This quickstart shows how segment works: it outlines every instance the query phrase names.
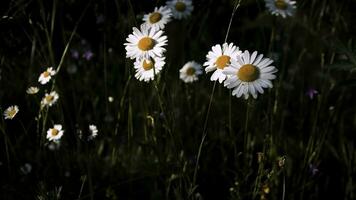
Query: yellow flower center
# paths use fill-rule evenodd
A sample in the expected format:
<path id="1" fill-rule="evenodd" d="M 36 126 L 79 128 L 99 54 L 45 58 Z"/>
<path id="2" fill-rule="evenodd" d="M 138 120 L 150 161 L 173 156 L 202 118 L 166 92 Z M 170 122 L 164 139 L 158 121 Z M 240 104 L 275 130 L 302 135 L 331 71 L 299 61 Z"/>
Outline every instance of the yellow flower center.
<path id="1" fill-rule="evenodd" d="M 222 69 L 228 65 L 230 64 L 230 58 L 231 60 L 230 56 L 223 55 L 219 57 L 218 58 L 215 63 L 217 66 L 217 68 Z"/>
<path id="2" fill-rule="evenodd" d="M 176 10 L 180 12 L 184 12 L 186 8 L 186 7 L 185 3 L 181 2 L 177 2 L 175 5 Z"/>
<path id="3" fill-rule="evenodd" d="M 49 95 L 48 94 L 45 98 L 47 102 L 49 102 L 53 101 L 54 97 L 55 96 Z"/>
<path id="4" fill-rule="evenodd" d="M 238 70 L 237 75 L 240 80 L 246 82 L 250 82 L 254 81 L 259 78 L 260 73 L 258 68 L 255 66 L 251 64 L 245 64 Z"/>
<path id="5" fill-rule="evenodd" d="M 275 0 L 275 5 L 278 9 L 285 10 L 287 9 L 287 3 L 283 0 Z"/>
<path id="6" fill-rule="evenodd" d="M 10 109 L 7 113 L 8 116 L 12 118 L 16 115 L 17 111 L 14 109 Z"/>
<path id="7" fill-rule="evenodd" d="M 153 48 L 155 44 L 155 42 L 152 38 L 148 37 L 143 37 L 138 43 L 138 48 L 142 50 L 143 51 L 147 51 Z"/>
<path id="8" fill-rule="evenodd" d="M 151 14 L 149 18 L 149 20 L 152 24 L 155 23 L 156 23 L 161 20 L 162 16 L 159 12 L 155 12 Z"/>
<path id="9" fill-rule="evenodd" d="M 42 73 L 43 77 L 45 77 L 45 78 L 49 76 L 51 74 L 47 71 L 46 71 Z"/>
<path id="10" fill-rule="evenodd" d="M 59 132 L 57 129 L 53 128 L 52 130 L 51 128 L 51 132 L 52 136 L 57 136 Z"/>
<path id="11" fill-rule="evenodd" d="M 194 75 L 196 71 L 195 68 L 191 67 L 187 69 L 186 74 L 189 76 L 193 76 Z"/>
<path id="12" fill-rule="evenodd" d="M 154 66 L 154 62 L 149 60 L 144 60 L 143 63 L 143 65 L 142 65 L 145 71 L 146 70 L 147 71 L 152 69 Z"/>

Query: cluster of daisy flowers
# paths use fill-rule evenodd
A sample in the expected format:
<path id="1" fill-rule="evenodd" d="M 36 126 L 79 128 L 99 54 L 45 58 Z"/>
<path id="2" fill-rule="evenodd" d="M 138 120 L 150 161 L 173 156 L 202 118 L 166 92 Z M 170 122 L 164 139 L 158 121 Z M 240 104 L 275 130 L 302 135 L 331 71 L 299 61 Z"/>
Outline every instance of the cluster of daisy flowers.
<path id="1" fill-rule="evenodd" d="M 232 90 L 232 95 L 239 97 L 245 96 L 243 97 L 247 100 L 251 94 L 252 98 L 257 98 L 258 93 L 264 94 L 264 88 L 272 88 L 272 80 L 277 77 L 273 74 L 278 71 L 275 67 L 271 65 L 273 61 L 268 58 L 264 58 L 262 54 L 258 54 L 256 50 L 251 54 L 246 50 L 242 53 L 239 48 L 232 43 L 225 43 L 222 45 L 218 44 L 212 47 L 212 50 L 208 52 L 207 57 L 206 55 L 207 60 L 204 64 L 206 73 L 213 72 L 210 79 L 212 81 L 217 81 L 224 84 L 224 86 Z"/>
<path id="2" fill-rule="evenodd" d="M 136 72 L 135 76 L 138 80 L 148 82 L 155 79 L 153 78 L 158 75 L 165 65 L 165 58 L 164 54 L 166 51 L 165 47 L 169 41 L 163 31 L 167 23 L 173 18 L 180 20 L 180 19 L 187 18 L 191 13 L 193 9 L 192 0 L 169 0 L 166 5 L 158 8 L 156 7 L 153 12 L 144 15 L 142 20 L 144 21 L 139 28 L 133 26 L 133 33 L 128 36 L 125 43 L 126 57 L 131 59 L 135 59 L 134 66 Z"/>

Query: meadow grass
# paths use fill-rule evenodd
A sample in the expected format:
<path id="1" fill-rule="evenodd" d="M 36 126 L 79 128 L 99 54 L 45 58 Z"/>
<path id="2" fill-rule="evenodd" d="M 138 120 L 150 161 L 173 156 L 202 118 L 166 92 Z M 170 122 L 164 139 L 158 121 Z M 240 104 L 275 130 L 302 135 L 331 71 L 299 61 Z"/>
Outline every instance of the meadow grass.
<path id="1" fill-rule="evenodd" d="M 19 111 L 12 119 L 0 119 L 0 156 L 1 182 L 0 199 L 249 199 L 354 199 L 356 194 L 355 178 L 356 168 L 355 134 L 356 128 L 355 83 L 356 53 L 354 20 L 356 3 L 351 0 L 298 0 L 295 15 L 287 18 L 271 15 L 266 8 L 263 0 L 193 0 L 194 10 L 188 19 L 173 20 L 166 25 L 164 32 L 168 39 L 165 65 L 160 73 L 155 73 L 154 81 L 144 82 L 135 79 L 134 61 L 127 58 L 124 44 L 133 27 L 139 27 L 144 14 L 152 12 L 155 6 L 166 5 L 164 0 L 62 1 L 17 0 L 1 3 L 0 71 L 0 114 L 12 105 L 19 105 Z M 203 73 L 195 83 L 185 83 L 179 79 L 179 69 L 191 59 L 203 64 L 211 46 L 231 41 L 242 50 L 257 51 L 274 60 L 273 64 L 278 70 L 272 89 L 267 89 L 255 99 L 236 98 L 231 91 L 216 81 L 210 81 L 211 73 Z M 48 141 L 47 132 L 56 124 L 62 124 L 64 132 L 59 144 Z M 41 85 L 37 79 L 48 67 L 53 67 L 57 72 L 46 85 Z M 44 95 L 56 90 L 60 98 L 53 106 L 41 106 Z M 92 123 L 98 127 L 98 135 L 92 139 L 89 127 Z M 40 89 L 37 94 L 27 94 L 25 89 L 33 85 Z"/>

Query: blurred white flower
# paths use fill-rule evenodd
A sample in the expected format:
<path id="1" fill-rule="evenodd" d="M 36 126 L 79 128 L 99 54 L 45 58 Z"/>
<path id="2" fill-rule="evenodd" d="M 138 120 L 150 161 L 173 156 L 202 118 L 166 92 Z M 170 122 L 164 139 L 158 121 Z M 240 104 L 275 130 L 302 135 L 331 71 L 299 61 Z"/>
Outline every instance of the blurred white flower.
<path id="1" fill-rule="evenodd" d="M 114 100 L 115 99 L 111 96 L 110 97 L 109 95 L 108 100 L 111 104 Z"/>
<path id="2" fill-rule="evenodd" d="M 145 14 L 143 18 L 144 24 L 151 28 L 156 30 L 163 29 L 164 29 L 165 25 L 170 21 L 172 14 L 171 9 L 166 6 L 162 6 L 159 8 L 155 7 L 154 12 L 147 14 Z"/>
<path id="3" fill-rule="evenodd" d="M 19 109 L 17 105 L 15 105 L 8 107 L 4 112 L 4 114 L 3 114 L 6 120 L 7 119 L 13 119 L 15 116 L 19 111 Z"/>
<path id="4" fill-rule="evenodd" d="M 47 131 L 47 135 L 46 138 L 50 141 L 56 141 L 61 140 L 59 139 L 63 136 L 64 130 L 62 130 L 62 125 L 58 124 L 57 124 L 52 128 L 51 128 Z"/>
<path id="5" fill-rule="evenodd" d="M 291 0 L 265 0 L 266 6 L 270 12 L 274 15 L 279 16 L 279 15 L 285 18 L 288 16 L 293 16 L 295 12 L 296 6 L 296 2 Z"/>
<path id="6" fill-rule="evenodd" d="M 32 86 L 28 88 L 27 87 L 26 93 L 29 94 L 34 94 L 38 93 L 39 89 L 40 88 Z"/>
<path id="7" fill-rule="evenodd" d="M 19 169 L 21 170 L 20 171 L 25 175 L 29 174 L 32 170 L 32 168 L 31 164 L 27 163 Z"/>
<path id="8" fill-rule="evenodd" d="M 169 0 L 171 1 L 167 1 L 166 5 L 172 10 L 173 17 L 176 19 L 179 19 L 186 18 L 191 15 L 192 12 L 194 7 L 192 4 L 192 0 Z"/>
<path id="9" fill-rule="evenodd" d="M 186 83 L 190 83 L 198 80 L 198 75 L 200 75 L 203 73 L 202 70 L 202 66 L 198 63 L 194 61 L 188 61 L 180 70 L 180 79 L 184 81 Z"/>
<path id="10" fill-rule="evenodd" d="M 89 130 L 90 134 L 88 138 L 90 140 L 94 139 L 98 134 L 98 130 L 96 126 L 97 125 L 89 125 Z"/>
<path id="11" fill-rule="evenodd" d="M 59 96 L 57 92 L 56 91 L 52 91 L 50 94 L 46 93 L 44 98 L 42 99 L 41 104 L 42 107 L 47 106 L 52 106 L 59 98 Z"/>
<path id="12" fill-rule="evenodd" d="M 55 75 L 56 72 L 54 71 L 52 67 L 48 67 L 50 68 L 46 68 L 48 69 L 42 73 L 41 74 L 38 80 L 42 85 L 43 85 L 50 81 L 51 77 Z"/>

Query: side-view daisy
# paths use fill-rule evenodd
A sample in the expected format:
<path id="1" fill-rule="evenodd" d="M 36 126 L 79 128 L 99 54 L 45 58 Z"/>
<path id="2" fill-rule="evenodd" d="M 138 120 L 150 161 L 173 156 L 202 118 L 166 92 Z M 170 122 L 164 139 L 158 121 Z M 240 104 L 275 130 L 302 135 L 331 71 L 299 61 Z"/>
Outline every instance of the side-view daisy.
<path id="1" fill-rule="evenodd" d="M 63 125 L 57 124 L 52 128 L 48 129 L 46 138 L 50 141 L 57 141 L 63 136 L 64 130 L 62 130 L 62 126 Z"/>
<path id="2" fill-rule="evenodd" d="M 134 68 L 136 69 L 136 73 L 135 76 L 138 80 L 147 82 L 154 79 L 154 76 L 158 74 L 162 69 L 165 64 L 164 57 L 154 57 L 150 58 L 137 58 L 134 64 Z"/>
<path id="3" fill-rule="evenodd" d="M 40 88 L 32 86 L 28 88 L 27 87 L 26 93 L 29 94 L 34 94 L 38 93 L 39 89 Z"/>
<path id="4" fill-rule="evenodd" d="M 194 61 L 189 61 L 181 68 L 179 72 L 180 72 L 180 79 L 184 81 L 186 83 L 190 83 L 198 80 L 198 75 L 200 75 L 203 73 L 202 68 L 202 66 L 198 63 Z"/>
<path id="5" fill-rule="evenodd" d="M 160 29 L 164 29 L 165 25 L 166 24 L 170 21 L 172 14 L 171 9 L 166 6 L 162 6 L 159 8 L 155 7 L 154 12 L 147 14 L 145 14 L 143 18 L 144 24 L 153 29 L 159 30 Z"/>
<path id="6" fill-rule="evenodd" d="M 55 91 L 51 91 L 53 92 L 48 93 L 50 94 L 46 93 L 44 98 L 42 99 L 41 104 L 42 107 L 47 106 L 51 106 L 58 100 L 59 96 L 57 92 Z"/>
<path id="7" fill-rule="evenodd" d="M 15 116 L 19 111 L 19 109 L 17 105 L 13 105 L 13 106 L 8 107 L 4 112 L 3 114 L 5 119 L 13 119 Z"/>
<path id="8" fill-rule="evenodd" d="M 266 7 L 268 8 L 269 12 L 274 15 L 279 16 L 279 15 L 285 18 L 288 16 L 293 16 L 296 8 L 296 2 L 291 0 L 265 0 Z"/>
<path id="9" fill-rule="evenodd" d="M 40 75 L 38 79 L 39 82 L 43 85 L 50 81 L 51 77 L 55 75 L 56 72 L 55 71 L 52 67 L 50 67 L 46 69 L 47 70 L 40 74 Z"/>
<path id="10" fill-rule="evenodd" d="M 138 58 L 142 58 L 142 57 L 146 58 L 153 57 L 162 57 L 162 55 L 166 50 L 163 46 L 167 45 L 167 36 L 164 36 L 162 30 L 157 30 L 149 28 L 147 25 L 141 25 L 141 26 L 140 30 L 135 27 L 133 27 L 133 33 L 129 35 L 127 39 L 126 39 L 128 43 L 125 43 L 126 55 L 126 57 L 133 59 Z"/>
<path id="11" fill-rule="evenodd" d="M 264 94 L 263 88 L 272 88 L 273 86 L 271 81 L 277 77 L 273 74 L 279 71 L 273 66 L 269 65 L 274 61 L 268 58 L 263 58 L 262 54 L 258 55 L 257 51 L 255 51 L 251 54 L 246 50 L 236 61 L 232 61 L 231 66 L 224 69 L 224 74 L 229 75 L 227 79 L 223 84 L 228 88 L 233 88 L 232 95 L 240 98 L 243 94 L 246 100 L 250 94 L 255 98 L 257 98 L 258 93 Z"/>
<path id="12" fill-rule="evenodd" d="M 173 17 L 176 19 L 179 19 L 186 18 L 191 15 L 191 11 L 192 13 L 194 6 L 193 8 L 192 1 L 190 0 L 169 0 L 171 1 L 167 1 L 166 5 L 172 10 Z"/>
<path id="13" fill-rule="evenodd" d="M 224 68 L 230 66 L 231 62 L 231 61 L 235 60 L 236 62 L 237 57 L 241 55 L 241 52 L 238 47 L 231 43 L 230 44 L 224 43 L 222 46 L 218 44 L 212 47 L 212 49 L 206 56 L 207 60 L 203 65 L 208 67 L 205 68 L 205 72 L 209 72 L 214 71 L 214 72 L 211 77 L 210 81 L 214 81 L 218 80 L 220 84 L 221 83 L 226 79 L 226 74 L 222 73 Z"/>

